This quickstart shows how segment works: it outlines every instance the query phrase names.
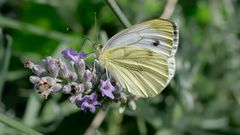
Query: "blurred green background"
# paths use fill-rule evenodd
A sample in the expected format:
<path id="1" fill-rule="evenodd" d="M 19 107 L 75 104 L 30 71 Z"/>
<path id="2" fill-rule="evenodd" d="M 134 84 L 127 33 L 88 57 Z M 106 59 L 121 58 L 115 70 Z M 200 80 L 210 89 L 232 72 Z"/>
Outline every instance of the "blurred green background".
<path id="1" fill-rule="evenodd" d="M 151 135 L 240 135 L 240 38 L 240 0 L 179 0 L 176 5 L 174 12 L 170 19 L 174 21 L 178 24 L 180 33 L 180 43 L 176 57 L 177 63 L 177 67 L 175 76 L 168 87 L 159 95 L 153 98 L 141 99 L 137 101 L 137 107 L 136 111 L 127 110 L 123 114 L 119 114 L 116 107 L 112 107 L 109 111 L 105 119 L 96 132 L 97 135 L 126 135 L 130 134 Z M 32 73 L 23 67 L 23 60 L 30 59 L 35 62 L 40 62 L 42 58 L 51 55 L 58 57 L 61 50 L 70 46 L 76 49 L 83 45 L 83 38 L 87 37 L 96 43 L 99 36 L 99 43 L 105 43 L 107 38 L 112 36 L 124 28 L 116 16 L 105 2 L 104 0 L 0 0 L 0 97 L 0 112 L 44 134 L 51 135 L 64 135 L 66 134 L 77 135 L 83 134 L 96 114 L 80 112 L 74 105 L 70 104 L 66 97 L 60 94 L 52 96 L 46 101 L 40 98 L 34 90 L 32 84 L 29 83 L 28 78 Z M 159 18 L 164 10 L 167 0 L 116 0 L 123 12 L 132 24 L 138 23 L 150 19 Z M 0 135 L 19 135 L 19 131 L 0 122 Z M 92 45 L 86 44 L 83 49 L 88 52 L 92 51 Z M 97 20 L 97 27 L 95 27 L 95 12 Z"/>

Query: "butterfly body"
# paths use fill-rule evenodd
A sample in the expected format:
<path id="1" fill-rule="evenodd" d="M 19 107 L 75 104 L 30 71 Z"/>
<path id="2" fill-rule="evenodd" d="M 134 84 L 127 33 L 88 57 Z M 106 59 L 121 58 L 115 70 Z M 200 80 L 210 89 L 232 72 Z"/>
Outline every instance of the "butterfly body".
<path id="1" fill-rule="evenodd" d="M 178 41 L 178 31 L 176 26 L 171 22 L 165 20 L 157 19 L 138 24 L 135 25 L 119 33 L 114 36 L 108 41 L 107 45 L 102 48 L 99 54 L 99 61 L 101 66 L 107 69 L 107 70 L 116 80 L 121 87 L 126 89 L 132 94 L 137 96 L 144 97 L 154 96 L 160 93 L 167 85 L 172 78 L 174 74 L 175 68 L 175 61 L 174 56 L 176 52 Z"/>

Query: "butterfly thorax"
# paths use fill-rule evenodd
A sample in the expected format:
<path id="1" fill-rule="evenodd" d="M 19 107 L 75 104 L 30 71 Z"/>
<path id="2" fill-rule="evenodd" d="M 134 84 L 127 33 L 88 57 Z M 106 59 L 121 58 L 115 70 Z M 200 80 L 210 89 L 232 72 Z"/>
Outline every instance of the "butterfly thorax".
<path id="1" fill-rule="evenodd" d="M 103 48 L 101 44 L 97 44 L 95 48 L 96 50 L 96 57 L 99 61 L 99 58 L 102 52 L 102 48 Z"/>

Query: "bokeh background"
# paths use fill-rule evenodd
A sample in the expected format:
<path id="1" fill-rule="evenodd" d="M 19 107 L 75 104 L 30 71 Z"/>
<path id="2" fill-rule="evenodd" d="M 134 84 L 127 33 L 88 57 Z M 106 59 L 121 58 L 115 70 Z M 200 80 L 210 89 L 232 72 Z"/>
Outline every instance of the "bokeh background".
<path id="1" fill-rule="evenodd" d="M 143 99 L 136 101 L 137 107 L 136 111 L 127 110 L 122 114 L 118 113 L 118 109 L 113 105 L 108 112 L 106 116 L 96 133 L 98 135 L 126 135 L 130 134 L 151 135 L 240 135 L 240 13 L 240 0 L 178 0 L 170 19 L 174 21 L 178 24 L 180 33 L 180 42 L 178 51 L 176 56 L 177 64 L 176 73 L 174 78 L 166 89 L 159 95 L 153 98 Z M 84 44 L 83 50 L 90 53 L 93 49 L 90 43 L 83 43 L 84 39 L 88 38 L 92 41 L 104 44 L 109 37 L 124 29 L 124 27 L 104 0 L 0 0 L 0 113 L 6 116 L 10 119 L 14 119 L 41 133 L 49 135 L 64 135 L 66 134 L 77 135 L 83 134 L 90 124 L 96 114 L 80 112 L 74 105 L 70 104 L 66 97 L 60 94 L 50 96 L 48 100 L 44 100 L 39 97 L 28 80 L 28 76 L 32 74 L 29 70 L 23 67 L 23 60 L 30 59 L 35 62 L 40 62 L 43 57 L 50 56 L 59 57 L 59 52 L 69 46 L 78 49 Z M 116 0 L 119 6 L 132 24 L 138 23 L 143 21 L 161 17 L 168 0 Z M 19 131 L 0 122 L 0 135 L 19 135 Z"/>

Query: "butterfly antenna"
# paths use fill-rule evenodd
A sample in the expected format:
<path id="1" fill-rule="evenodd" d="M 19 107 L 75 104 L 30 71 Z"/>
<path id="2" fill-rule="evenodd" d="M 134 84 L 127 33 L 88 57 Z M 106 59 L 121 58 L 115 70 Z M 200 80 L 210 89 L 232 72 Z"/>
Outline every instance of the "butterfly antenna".
<path id="1" fill-rule="evenodd" d="M 95 30 L 96 38 L 96 42 L 99 43 L 99 39 L 97 27 L 97 13 L 95 11 L 95 19 L 94 17 L 95 23 Z"/>
<path id="2" fill-rule="evenodd" d="M 96 58 L 94 61 L 93 70 L 96 70 L 96 61 L 97 63 Z"/>

